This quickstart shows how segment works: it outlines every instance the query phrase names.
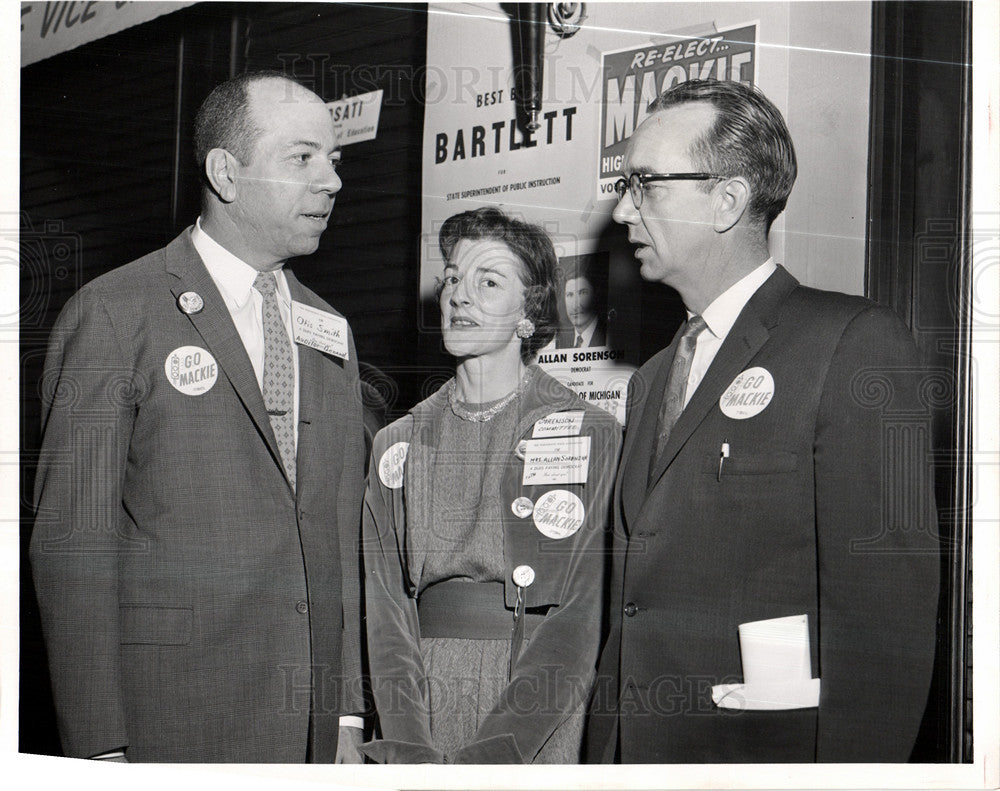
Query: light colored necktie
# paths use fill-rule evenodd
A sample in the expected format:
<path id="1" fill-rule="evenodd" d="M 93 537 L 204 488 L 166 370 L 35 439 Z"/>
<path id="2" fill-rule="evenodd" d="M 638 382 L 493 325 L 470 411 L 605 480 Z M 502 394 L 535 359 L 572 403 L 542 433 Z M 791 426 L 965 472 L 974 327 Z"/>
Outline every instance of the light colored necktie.
<path id="1" fill-rule="evenodd" d="M 672 429 L 684 408 L 687 384 L 696 347 L 697 337 L 707 326 L 703 318 L 697 315 L 691 317 L 678 343 L 669 373 L 657 423 L 657 441 L 654 461 L 662 454 Z"/>
<path id="2" fill-rule="evenodd" d="M 296 460 L 294 430 L 294 371 L 293 352 L 277 303 L 275 278 L 271 272 L 259 272 L 254 282 L 254 287 L 263 297 L 262 315 L 263 319 L 264 357 L 262 394 L 287 477 L 294 490 L 296 482 Z"/>

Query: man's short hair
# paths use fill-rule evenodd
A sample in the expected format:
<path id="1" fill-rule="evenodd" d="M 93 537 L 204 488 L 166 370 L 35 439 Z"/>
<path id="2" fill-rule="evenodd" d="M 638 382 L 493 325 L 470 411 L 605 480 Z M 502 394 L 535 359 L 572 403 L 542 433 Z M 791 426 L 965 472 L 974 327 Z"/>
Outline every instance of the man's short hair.
<path id="1" fill-rule="evenodd" d="M 748 180 L 751 190 L 749 209 L 752 218 L 764 222 L 765 230 L 769 229 L 774 220 L 784 209 L 796 177 L 797 167 L 793 143 L 783 117 L 775 105 L 758 90 L 738 82 L 711 79 L 684 81 L 666 91 L 650 103 L 648 112 L 653 113 L 676 105 L 702 101 L 709 102 L 716 110 L 716 117 L 712 126 L 704 136 L 693 144 L 691 153 L 697 169 L 725 176 L 742 176 Z M 705 182 L 705 188 L 711 188 L 715 182 Z"/>
<path id="2" fill-rule="evenodd" d="M 581 254 L 562 258 L 559 263 L 559 280 L 562 294 L 565 294 L 565 286 L 569 281 L 574 280 L 585 279 L 590 285 L 596 301 L 603 300 L 604 285 L 606 280 L 607 264 L 596 254 Z"/>
<path id="3" fill-rule="evenodd" d="M 439 248 L 446 262 L 450 262 L 455 248 L 463 240 L 502 242 L 522 264 L 525 289 L 525 314 L 535 325 L 534 335 L 521 341 L 521 356 L 524 361 L 530 360 L 538 350 L 554 338 L 558 323 L 558 313 L 556 305 L 557 259 L 552 241 L 542 227 L 513 218 L 495 207 L 487 206 L 453 215 L 442 224 L 439 233 Z M 442 283 L 435 296 L 440 297 Z"/>
<path id="4" fill-rule="evenodd" d="M 260 70 L 245 73 L 216 86 L 201 105 L 196 115 L 194 132 L 195 156 L 199 170 L 204 178 L 204 166 L 208 154 L 212 149 L 219 148 L 229 152 L 243 165 L 249 164 L 255 144 L 262 131 L 253 121 L 249 105 L 249 87 L 257 82 L 273 79 L 283 80 L 297 84 L 301 84 L 276 70 Z"/>

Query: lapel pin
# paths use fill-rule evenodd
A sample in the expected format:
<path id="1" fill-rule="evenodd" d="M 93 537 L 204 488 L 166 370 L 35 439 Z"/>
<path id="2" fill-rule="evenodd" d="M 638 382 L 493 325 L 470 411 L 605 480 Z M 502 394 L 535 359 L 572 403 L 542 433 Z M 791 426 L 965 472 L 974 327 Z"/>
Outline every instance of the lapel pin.
<path id="1" fill-rule="evenodd" d="M 202 298 L 198 293 L 192 291 L 188 291 L 181 294 L 178 298 L 178 304 L 181 310 L 186 314 L 195 314 L 201 312 L 204 306 L 204 302 Z"/>

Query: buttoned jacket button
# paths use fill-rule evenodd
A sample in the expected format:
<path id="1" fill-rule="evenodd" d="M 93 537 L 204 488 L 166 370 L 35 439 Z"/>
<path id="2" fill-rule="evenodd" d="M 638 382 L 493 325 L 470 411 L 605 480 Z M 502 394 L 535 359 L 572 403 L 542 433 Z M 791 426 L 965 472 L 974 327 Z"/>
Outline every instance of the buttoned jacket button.
<path id="1" fill-rule="evenodd" d="M 624 612 L 626 616 L 631 617 L 635 615 L 638 611 L 638 606 L 633 602 L 627 602 L 624 607 Z"/>
<path id="2" fill-rule="evenodd" d="M 298 613 L 302 614 L 306 614 L 308 611 L 308 603 L 304 600 L 300 600 L 296 602 L 295 608 Z"/>
<path id="3" fill-rule="evenodd" d="M 518 587 L 525 588 L 529 587 L 533 582 L 535 578 L 535 573 L 531 566 L 527 565 L 519 565 L 514 570 L 512 574 L 512 580 Z"/>

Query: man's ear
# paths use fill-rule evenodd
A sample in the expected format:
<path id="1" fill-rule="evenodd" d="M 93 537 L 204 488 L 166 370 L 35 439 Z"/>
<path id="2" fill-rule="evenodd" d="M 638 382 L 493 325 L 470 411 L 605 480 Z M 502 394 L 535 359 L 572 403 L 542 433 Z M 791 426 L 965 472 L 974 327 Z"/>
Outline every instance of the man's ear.
<path id="1" fill-rule="evenodd" d="M 733 177 L 727 179 L 720 185 L 716 186 L 716 193 L 714 227 L 716 232 L 723 233 L 729 230 L 738 223 L 748 208 L 751 195 L 749 184 L 743 177 Z"/>
<path id="2" fill-rule="evenodd" d="M 239 164 L 233 155 L 221 148 L 213 148 L 207 155 L 205 163 L 205 173 L 207 180 L 213 191 L 224 203 L 232 203 L 236 198 L 236 180 L 238 176 Z"/>

